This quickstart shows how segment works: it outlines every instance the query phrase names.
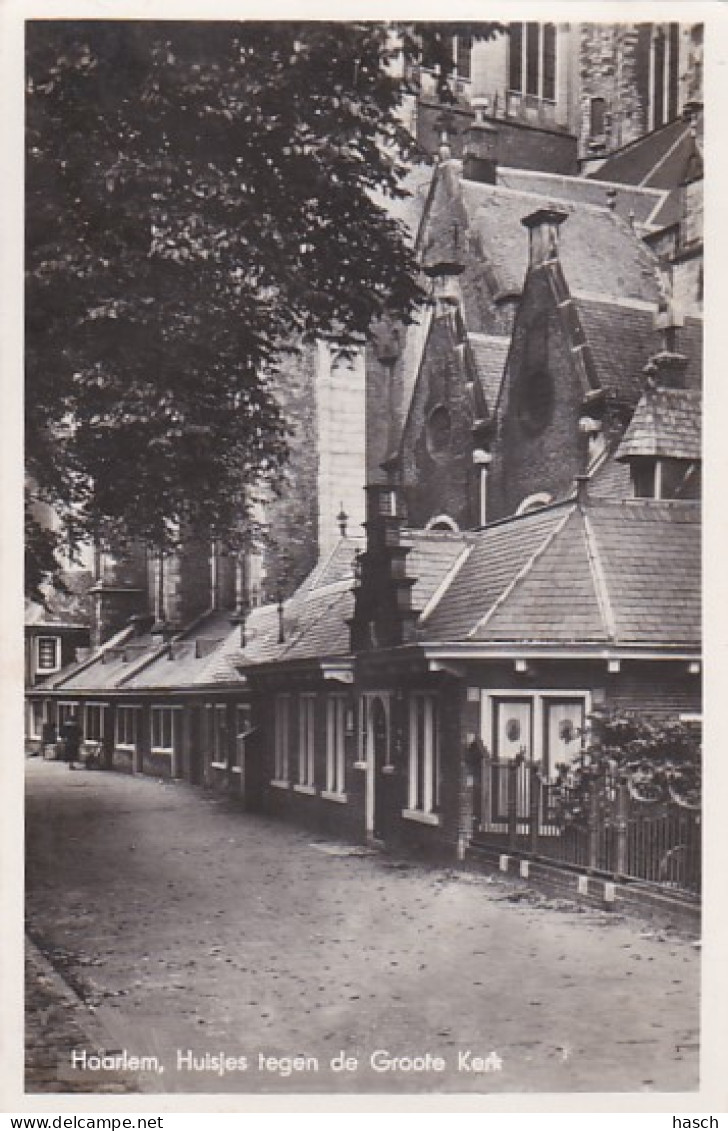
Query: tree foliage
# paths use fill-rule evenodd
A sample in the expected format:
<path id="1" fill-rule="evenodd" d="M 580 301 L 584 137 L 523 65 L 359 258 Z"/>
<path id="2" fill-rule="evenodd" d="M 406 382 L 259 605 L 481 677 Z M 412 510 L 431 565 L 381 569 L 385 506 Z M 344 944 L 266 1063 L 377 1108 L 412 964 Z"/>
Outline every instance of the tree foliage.
<path id="1" fill-rule="evenodd" d="M 702 789 L 701 737 L 699 728 L 677 718 L 662 718 L 625 711 L 612 710 L 592 713 L 581 757 L 573 763 L 560 767 L 559 780 L 564 790 L 563 804 L 564 814 L 574 821 L 585 820 L 589 809 L 588 795 L 592 782 L 609 791 L 620 781 L 626 782 L 633 800 L 649 802 L 673 802 L 693 808 L 700 806 Z"/>
<path id="2" fill-rule="evenodd" d="M 346 350 L 360 341 L 383 310 L 407 321 L 423 297 L 408 235 L 381 205 L 382 197 L 402 195 L 401 180 L 412 144 L 397 114 L 407 87 L 406 73 L 391 64 L 425 51 L 444 91 L 452 64 L 452 28 L 399 28 L 373 23 L 201 23 L 114 21 L 32 21 L 27 24 L 26 445 L 30 497 L 50 503 L 62 518 L 70 546 L 89 538 L 139 537 L 163 548 L 190 525 L 233 540 L 252 483 L 275 474 L 286 457 L 286 427 L 274 395 L 275 369 L 287 351 L 323 335 Z M 52 572 L 54 541 L 34 527 L 31 506 L 28 544 L 30 585 Z"/>

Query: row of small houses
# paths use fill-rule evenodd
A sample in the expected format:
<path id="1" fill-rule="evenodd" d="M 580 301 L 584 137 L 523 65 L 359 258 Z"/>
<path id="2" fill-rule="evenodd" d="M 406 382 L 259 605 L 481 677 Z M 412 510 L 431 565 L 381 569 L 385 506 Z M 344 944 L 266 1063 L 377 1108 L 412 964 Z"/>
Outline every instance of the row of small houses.
<path id="1" fill-rule="evenodd" d="M 595 708 L 615 708 L 666 717 L 697 718 L 700 712 L 699 507 L 687 501 L 590 499 L 583 490 L 568 500 L 469 533 L 404 529 L 391 488 L 369 487 L 367 543 L 345 536 L 285 605 L 254 608 L 244 624 L 231 623 L 231 613 L 215 609 L 186 630 L 169 638 L 139 621 L 29 694 L 30 743 L 39 746 L 44 722 L 60 727 L 69 714 L 77 713 L 87 751 L 98 750 L 107 767 L 232 789 L 251 807 L 344 838 L 461 857 L 474 841 L 554 855 L 561 831 L 529 791 L 529 773 L 500 773 L 504 767 L 538 767 L 539 781 L 548 783 L 581 754 L 585 724 Z"/>

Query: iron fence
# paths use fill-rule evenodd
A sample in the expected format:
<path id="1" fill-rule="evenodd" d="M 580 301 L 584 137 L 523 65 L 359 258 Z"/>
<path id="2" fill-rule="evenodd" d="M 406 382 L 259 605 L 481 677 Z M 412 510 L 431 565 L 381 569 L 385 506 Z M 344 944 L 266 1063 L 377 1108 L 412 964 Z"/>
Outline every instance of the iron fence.
<path id="1" fill-rule="evenodd" d="M 636 793 L 628 779 L 607 773 L 596 774 L 580 788 L 541 779 L 538 765 L 520 760 L 484 762 L 479 803 L 476 807 L 477 838 L 516 852 L 549 859 L 616 878 L 630 878 L 699 895 L 701 884 L 701 811 L 671 796 L 648 799 Z"/>

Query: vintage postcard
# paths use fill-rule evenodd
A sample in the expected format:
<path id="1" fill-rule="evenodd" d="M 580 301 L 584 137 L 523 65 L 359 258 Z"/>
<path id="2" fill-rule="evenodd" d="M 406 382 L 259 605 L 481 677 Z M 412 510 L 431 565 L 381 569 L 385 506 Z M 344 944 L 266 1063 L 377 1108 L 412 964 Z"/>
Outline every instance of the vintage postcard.
<path id="1" fill-rule="evenodd" d="M 253 1103 L 302 1110 L 726 1111 L 719 1047 L 725 1009 L 720 742 L 720 419 L 721 116 L 728 38 L 720 4 L 571 4 L 299 12 L 193 7 L 21 6 L 4 14 L 9 162 L 7 287 L 10 412 L 7 504 L 16 548 L 24 544 L 24 605 L 19 554 L 7 558 L 7 683 L 5 883 L 6 1110 L 243 1111 Z"/>

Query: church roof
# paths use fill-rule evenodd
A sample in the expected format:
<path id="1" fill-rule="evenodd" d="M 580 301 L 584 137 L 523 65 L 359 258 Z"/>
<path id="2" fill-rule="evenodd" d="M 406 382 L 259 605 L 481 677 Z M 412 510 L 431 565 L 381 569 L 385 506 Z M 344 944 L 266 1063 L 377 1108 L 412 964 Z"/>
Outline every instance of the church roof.
<path id="1" fill-rule="evenodd" d="M 572 294 L 582 292 L 651 303 L 659 300 L 656 257 L 623 219 L 609 209 L 469 181 L 462 181 L 462 195 L 471 230 L 479 238 L 483 256 L 490 266 L 503 293 L 520 293 L 528 266 L 528 238 L 521 219 L 540 208 L 555 206 L 567 213 L 567 219 L 561 226 L 559 236 L 559 255 L 566 280 Z"/>
<path id="2" fill-rule="evenodd" d="M 681 118 L 674 120 L 616 151 L 594 172 L 594 177 L 627 185 L 664 190 L 664 200 L 651 218 L 651 226 L 659 228 L 667 227 L 679 222 L 681 209 L 679 191 L 681 185 L 694 176 L 701 159 L 699 138 L 703 127 L 703 115 L 699 114 L 694 125 Z"/>
<path id="3" fill-rule="evenodd" d="M 608 206 L 607 191 L 618 187 L 606 180 L 548 173 L 499 168 L 497 182 L 507 188 L 524 192 L 541 194 L 553 201 L 569 201 L 601 207 Z M 629 185 L 619 185 L 614 199 L 614 210 L 623 220 L 628 221 L 633 218 L 635 223 L 641 227 L 650 226 L 651 217 L 661 206 L 667 195 L 665 191 L 657 188 Z"/>

